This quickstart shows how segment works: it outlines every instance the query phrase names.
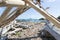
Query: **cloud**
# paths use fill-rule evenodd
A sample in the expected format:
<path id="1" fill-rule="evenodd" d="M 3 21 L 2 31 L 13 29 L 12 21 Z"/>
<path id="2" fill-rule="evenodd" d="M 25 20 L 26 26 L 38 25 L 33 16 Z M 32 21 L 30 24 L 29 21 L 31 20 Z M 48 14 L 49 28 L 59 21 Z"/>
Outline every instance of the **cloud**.
<path id="1" fill-rule="evenodd" d="M 57 0 L 45 0 L 48 2 L 55 2 Z"/>

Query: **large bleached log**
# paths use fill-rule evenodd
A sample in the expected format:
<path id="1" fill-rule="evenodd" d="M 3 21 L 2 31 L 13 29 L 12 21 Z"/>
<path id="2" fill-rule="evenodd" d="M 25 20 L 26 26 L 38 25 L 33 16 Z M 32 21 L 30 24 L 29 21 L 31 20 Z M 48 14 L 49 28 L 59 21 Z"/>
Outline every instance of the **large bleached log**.
<path id="1" fill-rule="evenodd" d="M 50 14 L 41 8 L 38 8 L 34 3 L 28 0 L 25 0 L 28 4 L 38 12 L 44 16 L 45 17 L 47 17 L 45 18 L 49 20 L 58 27 L 60 28 L 60 22 L 50 15 L 48 15 Z"/>
<path id="2" fill-rule="evenodd" d="M 21 5 L 25 5 L 25 2 L 21 0 L 6 0 L 5 2 L 8 4 L 12 4 Z"/>
<path id="3" fill-rule="evenodd" d="M 22 0 L 0 0 L 0 6 L 20 6 L 20 7 L 25 5 L 25 2 Z"/>

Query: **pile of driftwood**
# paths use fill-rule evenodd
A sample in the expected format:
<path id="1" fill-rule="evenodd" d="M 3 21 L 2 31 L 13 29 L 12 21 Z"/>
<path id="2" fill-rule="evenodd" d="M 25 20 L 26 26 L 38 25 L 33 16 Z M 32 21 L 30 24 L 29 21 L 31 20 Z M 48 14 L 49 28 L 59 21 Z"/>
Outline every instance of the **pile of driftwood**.
<path id="1" fill-rule="evenodd" d="M 10 35 L 14 34 L 19 31 L 22 30 L 24 29 L 22 28 L 28 28 L 28 25 L 24 25 L 16 22 L 18 21 L 15 20 L 13 21 L 8 25 L 4 26 L 6 27 L 0 28 L 1 29 L 0 33 L 3 35 Z M 21 28 L 21 26 L 22 26 L 22 27 Z"/>

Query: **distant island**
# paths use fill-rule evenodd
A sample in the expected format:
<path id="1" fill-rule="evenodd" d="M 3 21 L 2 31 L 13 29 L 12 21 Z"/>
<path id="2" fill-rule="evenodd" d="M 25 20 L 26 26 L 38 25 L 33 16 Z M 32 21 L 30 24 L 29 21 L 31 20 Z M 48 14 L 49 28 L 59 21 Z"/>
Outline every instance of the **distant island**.
<path id="1" fill-rule="evenodd" d="M 31 19 L 16 19 L 16 21 L 21 22 L 40 22 L 42 20 L 46 20 L 43 18 L 37 19 L 33 19 L 29 18 Z"/>

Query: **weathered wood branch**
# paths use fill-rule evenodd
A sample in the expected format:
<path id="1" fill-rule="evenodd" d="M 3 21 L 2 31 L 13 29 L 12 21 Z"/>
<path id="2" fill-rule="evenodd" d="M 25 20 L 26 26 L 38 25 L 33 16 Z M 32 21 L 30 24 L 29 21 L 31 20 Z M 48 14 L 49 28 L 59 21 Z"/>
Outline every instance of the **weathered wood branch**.
<path id="1" fill-rule="evenodd" d="M 6 34 L 10 34 L 10 35 L 17 32 L 18 31 L 22 30 L 22 28 L 17 28 L 13 31 L 11 31 Z"/>
<path id="2" fill-rule="evenodd" d="M 13 7 L 8 6 L 1 16 L 0 19 L 0 25 L 2 21 L 3 22 L 5 19 L 6 21 L 6 16 L 7 16 L 12 8 Z"/>
<path id="3" fill-rule="evenodd" d="M 50 15 L 48 14 L 50 13 L 48 13 L 44 10 L 42 8 L 38 8 L 34 3 L 28 0 L 25 0 L 28 4 L 38 12 L 44 16 L 45 17 L 47 17 L 45 18 L 49 20 L 58 27 L 60 27 L 60 22 Z"/>
<path id="4" fill-rule="evenodd" d="M 16 10 L 18 11 L 7 20 L 6 19 L 4 23 L 3 21 L 1 25 L 5 25 L 12 21 L 17 17 L 28 9 L 30 8 L 28 7 L 29 8 L 26 7 L 18 10 Z"/>

